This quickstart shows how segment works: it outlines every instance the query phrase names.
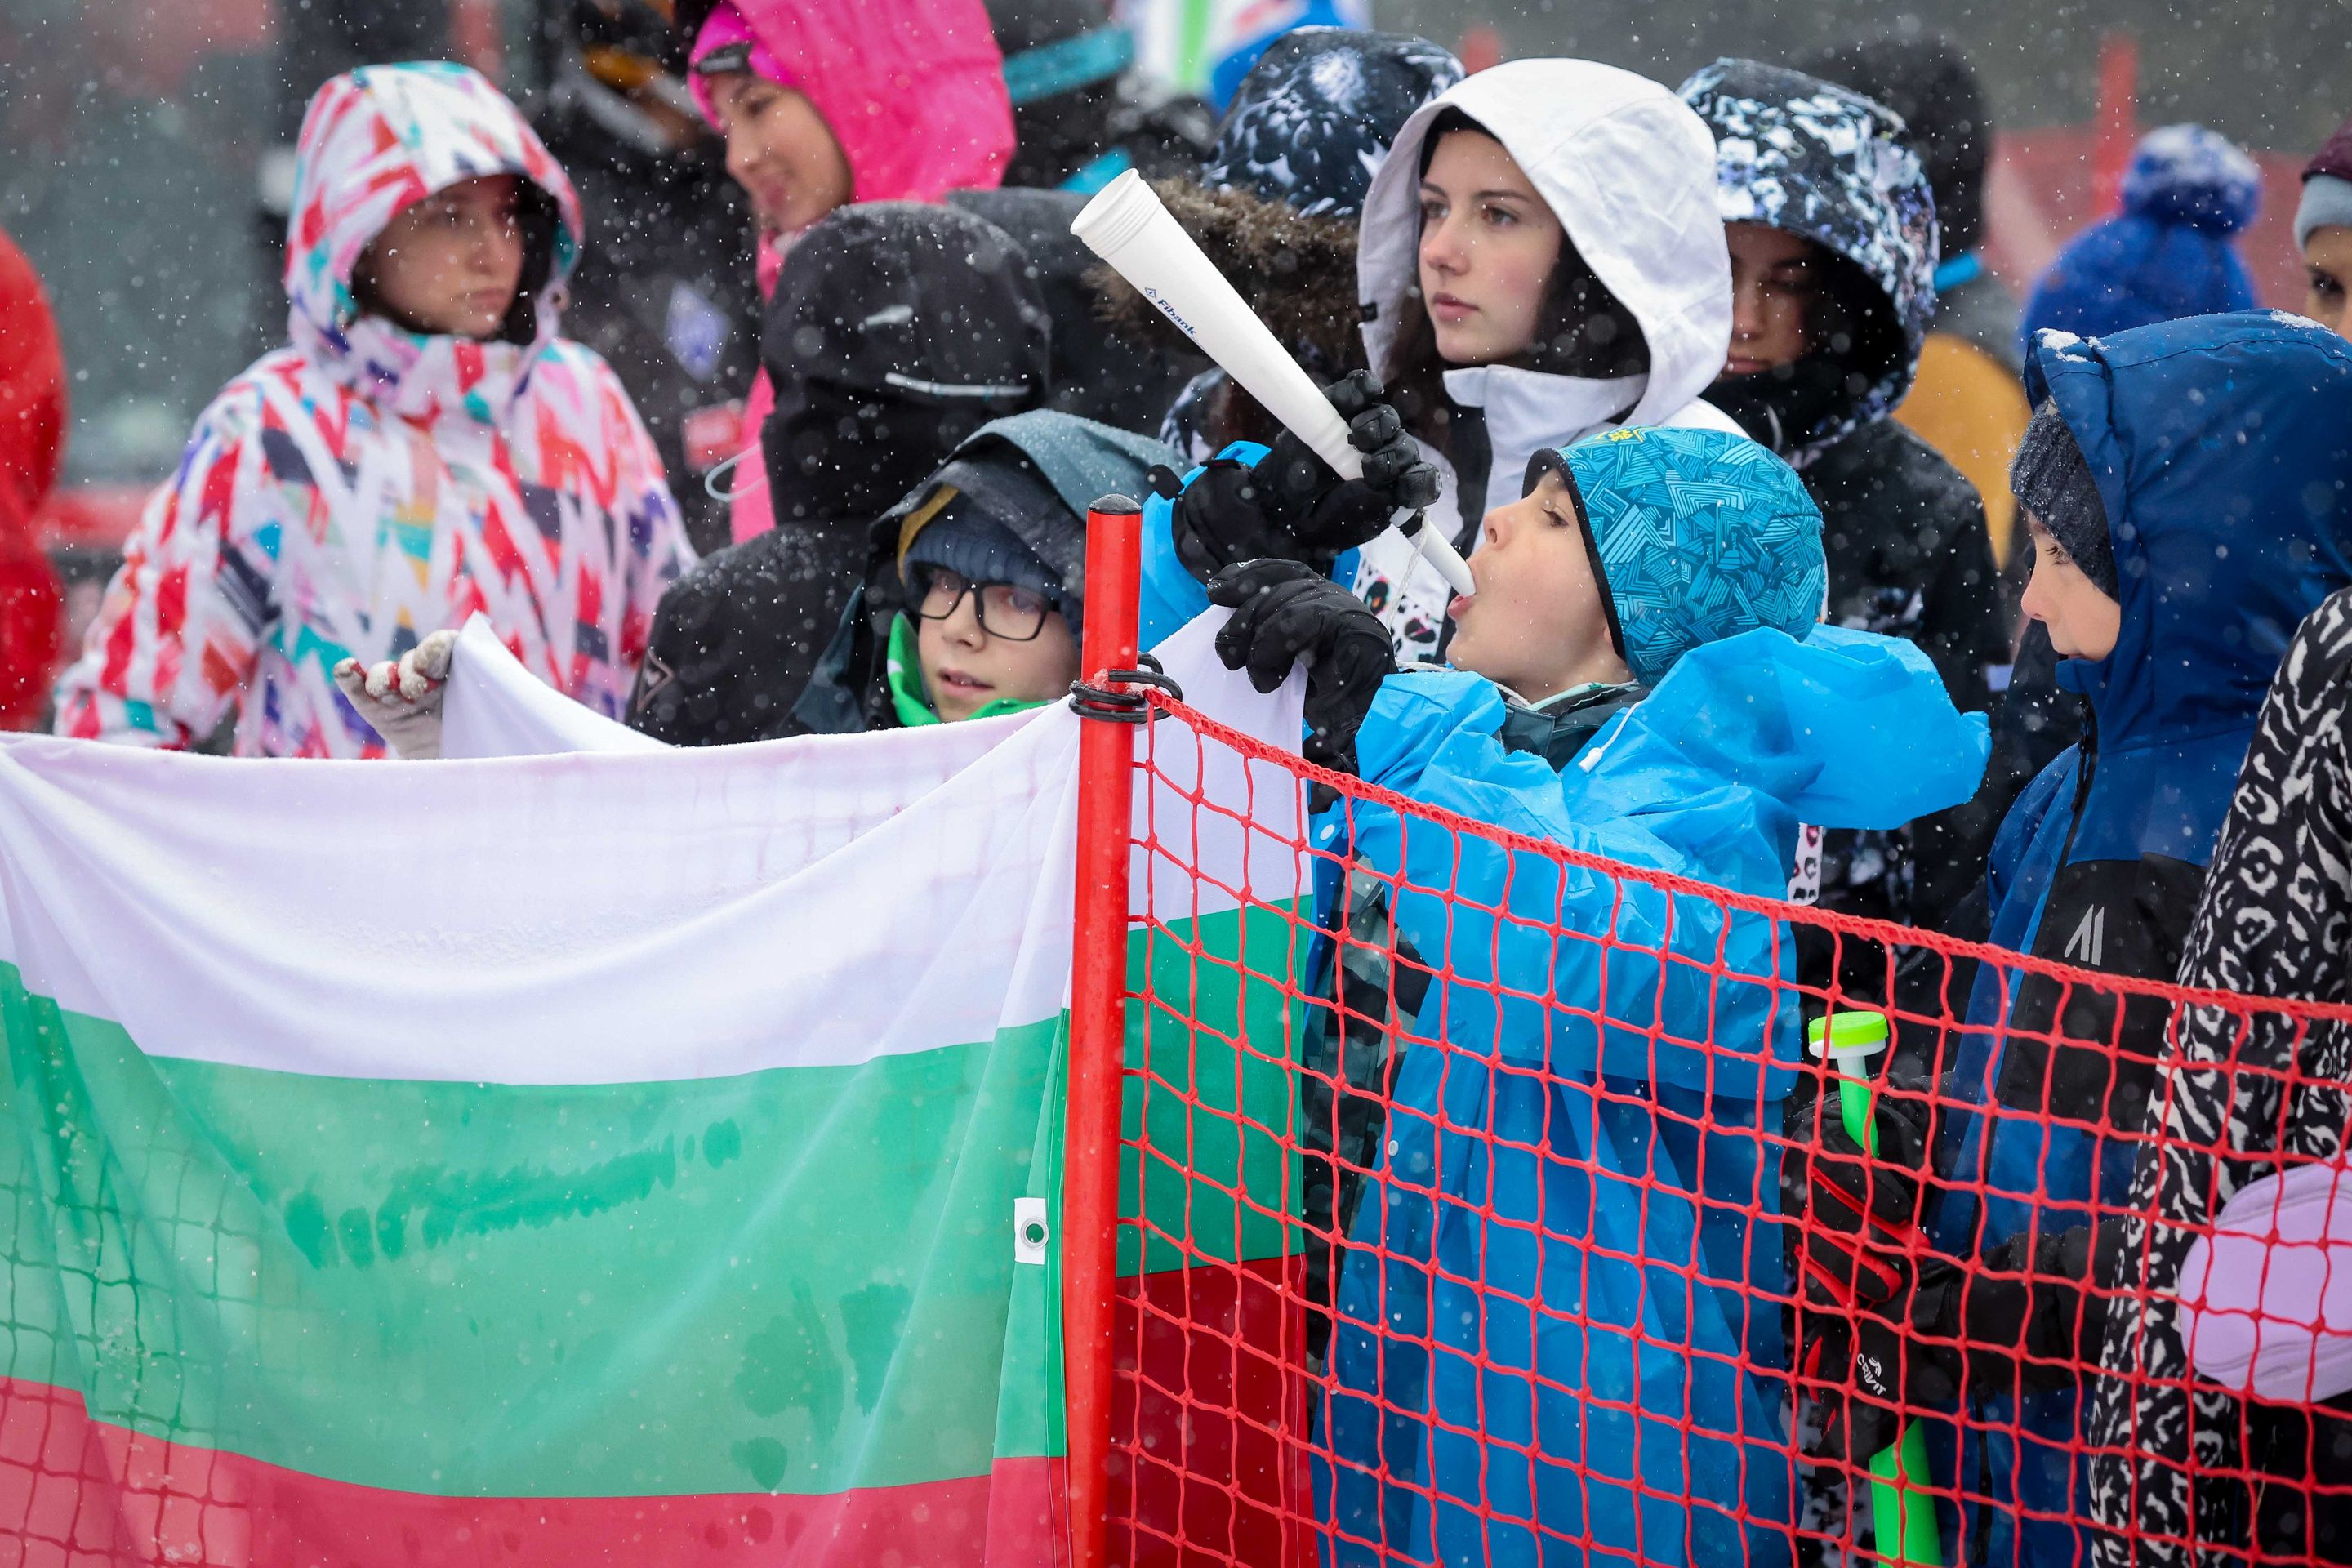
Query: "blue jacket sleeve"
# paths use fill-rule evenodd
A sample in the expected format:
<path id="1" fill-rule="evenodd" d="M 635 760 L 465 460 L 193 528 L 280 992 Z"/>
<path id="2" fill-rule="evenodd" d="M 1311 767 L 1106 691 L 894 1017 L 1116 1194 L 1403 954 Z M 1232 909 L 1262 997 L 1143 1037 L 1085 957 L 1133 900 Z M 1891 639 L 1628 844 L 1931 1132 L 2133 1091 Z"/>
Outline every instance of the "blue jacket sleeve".
<path id="1" fill-rule="evenodd" d="M 1482 1056 L 1553 1071 L 1597 1072 L 1717 1096 L 1774 1100 L 1792 1085 L 1800 1022 L 1790 930 L 1770 913 L 1736 910 L 1704 892 L 1671 891 L 1613 868 L 1661 872 L 1753 897 L 1781 898 L 1800 819 L 1856 827 L 1943 808 L 1972 794 L 1990 746 L 1981 715 L 1958 714 L 1922 654 L 1894 640 L 1818 626 L 1801 645 L 1778 632 L 1752 632 L 1688 654 L 1653 695 L 1603 729 L 1564 775 L 1499 744 L 1500 696 L 1472 676 L 1401 677 L 1386 685 L 1358 743 L 1368 780 L 1501 830 L 1470 835 L 1358 802 L 1357 856 L 1397 884 L 1391 901 L 1399 931 L 1444 969 L 1420 1027 Z"/>

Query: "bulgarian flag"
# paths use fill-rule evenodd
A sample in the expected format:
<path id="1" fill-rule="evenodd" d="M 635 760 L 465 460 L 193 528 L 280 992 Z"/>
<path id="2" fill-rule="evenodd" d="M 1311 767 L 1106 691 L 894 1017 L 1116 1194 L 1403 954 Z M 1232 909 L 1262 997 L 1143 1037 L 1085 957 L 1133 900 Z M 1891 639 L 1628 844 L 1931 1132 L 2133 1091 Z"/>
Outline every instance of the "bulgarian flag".
<path id="1" fill-rule="evenodd" d="M 232 761 L 21 738 L 0 747 L 0 1536 L 26 1564 L 1049 1563 L 1060 1540 L 1061 1382 L 1055 1246 L 1079 720 L 1060 704 L 1005 720 L 687 752 L 633 748 L 419 763 Z M 1129 1268 L 1275 1268 L 1291 1251 L 1287 975 L 1302 947 L 1297 782 L 1166 722 L 1136 799 L 1134 973 L 1130 1052 L 1147 1081 L 1196 1090 L 1134 1100 L 1130 1208 L 1160 1240 Z M 1267 743 L 1296 744 L 1298 682 L 1266 699 L 1217 665 L 1202 622 L 1160 650 L 1194 706 Z"/>

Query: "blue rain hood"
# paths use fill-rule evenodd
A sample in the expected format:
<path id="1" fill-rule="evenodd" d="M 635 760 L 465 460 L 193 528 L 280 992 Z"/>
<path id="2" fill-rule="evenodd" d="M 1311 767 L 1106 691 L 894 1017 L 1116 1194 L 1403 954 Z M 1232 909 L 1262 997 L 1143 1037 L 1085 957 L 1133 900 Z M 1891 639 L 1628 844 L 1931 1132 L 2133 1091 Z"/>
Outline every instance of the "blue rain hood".
<path id="1" fill-rule="evenodd" d="M 2300 317 L 2252 310 L 2157 324 L 2101 340 L 2043 333 L 2026 363 L 2027 389 L 2035 405 L 2053 398 L 2083 452 L 2106 510 L 2122 602 L 2120 638 L 2106 659 L 2061 661 L 2060 683 L 2087 697 L 2095 715 L 2099 762 L 2070 859 L 2158 853 L 2205 863 L 2263 700 L 2294 628 L 2326 595 L 2352 579 L 2352 345 Z"/>
<path id="2" fill-rule="evenodd" d="M 1784 1363 L 1777 1135 L 1801 1050 L 1791 940 L 1782 921 L 1438 828 L 1354 801 L 1358 859 L 1401 880 L 1392 906 L 1398 934 L 1442 972 L 1419 1016 L 1404 1055 L 1376 1185 L 1360 1211 L 1336 1294 L 1328 1464 L 1317 1474 L 1318 1512 L 1339 1527 L 1333 1563 L 1468 1563 L 1572 1568 L 1641 1561 L 1715 1568 L 1788 1563 L 1796 1485 L 1774 1370 Z M 1926 655 L 1896 639 L 1817 625 L 1802 639 L 1761 628 L 1695 647 L 1559 772 L 1497 741 L 1505 700 L 1490 681 L 1461 672 L 1411 673 L 1385 681 L 1358 745 L 1366 781 L 1549 844 L 1756 896 L 1781 896 L 1800 822 L 1875 827 L 1957 804 L 1974 793 L 1990 747 L 1983 716 L 1955 711 Z"/>

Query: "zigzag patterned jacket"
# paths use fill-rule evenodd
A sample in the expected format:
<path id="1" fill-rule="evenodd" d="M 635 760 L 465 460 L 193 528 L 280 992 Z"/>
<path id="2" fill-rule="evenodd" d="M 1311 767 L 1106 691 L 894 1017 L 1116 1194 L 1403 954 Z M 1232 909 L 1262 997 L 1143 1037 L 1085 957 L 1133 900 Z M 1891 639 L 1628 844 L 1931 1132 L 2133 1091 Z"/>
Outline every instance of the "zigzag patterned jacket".
<path id="1" fill-rule="evenodd" d="M 152 498 L 78 660 L 59 680 L 56 728 L 59 733 L 167 748 L 199 744 L 236 711 L 235 751 L 242 755 L 378 757 L 384 746 L 332 685 L 331 668 L 347 654 L 377 661 L 482 610 L 516 657 L 557 689 L 614 719 L 624 712 L 660 590 L 693 561 L 656 450 L 620 383 L 597 355 L 556 335 L 563 286 L 578 253 L 582 220 L 571 184 L 510 103 L 478 74 L 458 66 L 425 64 L 363 68 L 330 81 L 312 100 L 301 133 L 286 274 L 291 346 L 268 354 L 227 384 L 198 419 L 175 475 Z M 357 307 L 351 280 L 362 252 L 399 212 L 450 184 L 499 173 L 521 176 L 551 207 L 499 342 L 415 333 Z"/>

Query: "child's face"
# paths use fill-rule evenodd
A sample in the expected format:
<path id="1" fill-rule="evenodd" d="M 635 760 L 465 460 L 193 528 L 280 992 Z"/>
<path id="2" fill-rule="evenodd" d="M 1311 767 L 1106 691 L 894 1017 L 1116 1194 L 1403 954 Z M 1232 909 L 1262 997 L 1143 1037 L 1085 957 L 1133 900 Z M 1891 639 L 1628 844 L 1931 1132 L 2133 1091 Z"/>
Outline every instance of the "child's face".
<path id="1" fill-rule="evenodd" d="M 993 701 L 1036 702 L 1065 695 L 1079 675 L 1079 648 L 1062 615 L 1029 591 L 1001 584 L 972 585 L 952 573 L 935 571 L 927 575 L 917 624 L 918 656 L 926 691 L 942 721 L 964 721 Z M 1036 634 L 1024 641 L 1014 639 L 1034 626 Z"/>
<path id="2" fill-rule="evenodd" d="M 2026 616 L 2046 626 L 2053 650 L 2061 657 L 2095 660 L 2105 658 L 2115 648 L 2120 630 L 2120 605 L 2085 574 L 2032 512 L 2023 513 L 2035 551 L 2032 574 L 2021 605 Z"/>
<path id="3" fill-rule="evenodd" d="M 1481 132 L 1456 129 L 1441 139 L 1420 188 L 1421 222 L 1417 275 L 1439 356 L 1452 364 L 1489 364 L 1523 353 L 1533 346 L 1550 276 L 1560 258 L 1563 232 L 1558 218 L 1498 141 Z"/>
<path id="4" fill-rule="evenodd" d="M 1469 562 L 1477 593 L 1454 601 L 1449 611 L 1456 626 L 1447 656 L 1452 666 L 1486 677 L 1535 702 L 1591 681 L 1623 682 L 1631 676 L 1612 645 L 1607 620 L 1584 535 L 1566 485 L 1557 473 L 1549 473 L 1526 499 L 1486 513 L 1479 543 Z"/>
<path id="5" fill-rule="evenodd" d="M 364 261 L 378 298 L 404 321 L 433 333 L 484 340 L 496 336 L 520 289 L 526 248 L 518 219 L 521 181 L 510 174 L 461 181 L 401 211 L 368 247 Z"/>
<path id="6" fill-rule="evenodd" d="M 2307 279 L 2307 290 L 2304 314 L 2343 336 L 2352 337 L 2352 227 L 2330 225 L 2313 229 L 2303 249 Z"/>
<path id="7" fill-rule="evenodd" d="M 1751 374 L 1793 363 L 1811 352 L 1811 315 L 1820 289 L 1817 247 L 1807 239 L 1762 224 L 1741 222 L 1726 225 L 1732 272 L 1734 309 L 1732 335 L 1725 374 L 1733 376 Z"/>

